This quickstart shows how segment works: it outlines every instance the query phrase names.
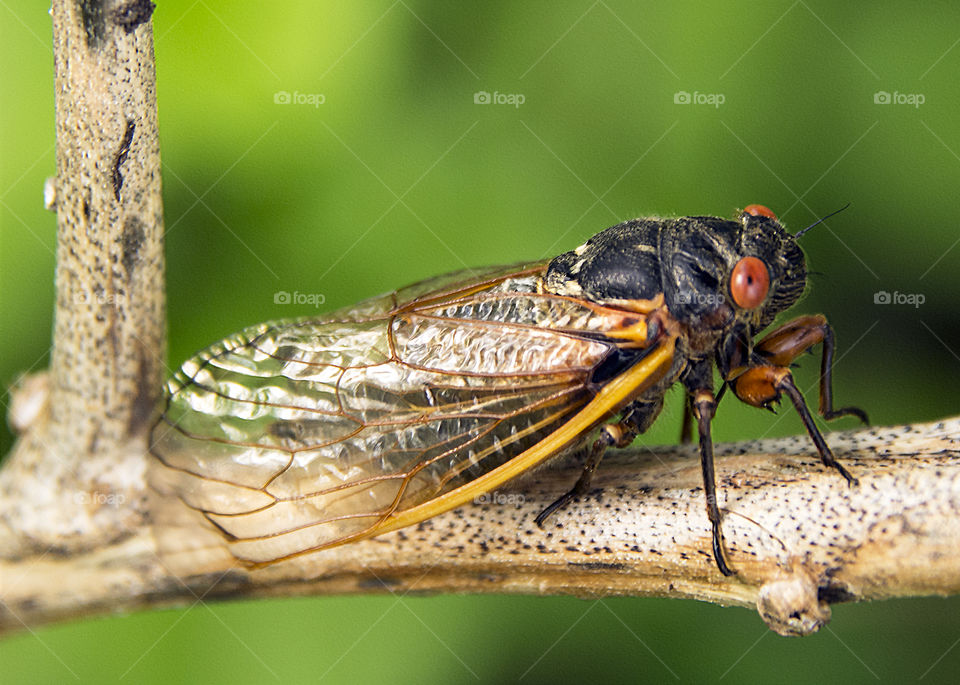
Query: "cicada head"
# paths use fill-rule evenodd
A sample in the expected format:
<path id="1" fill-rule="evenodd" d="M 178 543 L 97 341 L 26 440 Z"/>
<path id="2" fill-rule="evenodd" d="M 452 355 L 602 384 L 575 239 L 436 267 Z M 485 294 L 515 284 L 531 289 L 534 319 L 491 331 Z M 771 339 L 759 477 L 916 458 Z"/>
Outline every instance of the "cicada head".
<path id="1" fill-rule="evenodd" d="M 671 314 L 690 329 L 705 333 L 709 330 L 744 328 L 757 332 L 772 322 L 776 315 L 797 301 L 805 288 L 806 272 L 804 257 L 793 235 L 788 234 L 769 208 L 751 204 L 734 221 L 711 217 L 686 217 L 675 220 L 661 231 L 660 251 L 665 301 Z"/>
<path id="2" fill-rule="evenodd" d="M 804 255 L 795 237 L 786 231 L 771 210 L 759 205 L 750 205 L 739 215 L 742 227 L 736 249 L 739 258 L 731 268 L 728 288 L 731 299 L 755 330 L 760 330 L 772 322 L 776 315 L 792 306 L 801 297 L 806 285 L 806 269 Z"/>

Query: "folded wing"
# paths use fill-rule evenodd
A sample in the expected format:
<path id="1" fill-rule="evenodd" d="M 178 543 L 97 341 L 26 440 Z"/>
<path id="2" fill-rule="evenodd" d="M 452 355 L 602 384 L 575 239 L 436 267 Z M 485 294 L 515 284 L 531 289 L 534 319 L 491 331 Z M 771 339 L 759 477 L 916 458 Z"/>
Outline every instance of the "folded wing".
<path id="1" fill-rule="evenodd" d="M 374 534 L 385 519 L 461 486 L 513 458 L 560 427 L 591 399 L 590 373 L 615 347 L 601 333 L 622 326 L 622 313 L 600 311 L 576 300 L 536 292 L 542 264 L 439 279 L 382 296 L 323 318 L 263 324 L 221 341 L 186 363 L 168 384 L 168 404 L 152 435 L 151 483 L 158 491 L 178 497 L 221 530 L 237 559 L 262 564 Z"/>

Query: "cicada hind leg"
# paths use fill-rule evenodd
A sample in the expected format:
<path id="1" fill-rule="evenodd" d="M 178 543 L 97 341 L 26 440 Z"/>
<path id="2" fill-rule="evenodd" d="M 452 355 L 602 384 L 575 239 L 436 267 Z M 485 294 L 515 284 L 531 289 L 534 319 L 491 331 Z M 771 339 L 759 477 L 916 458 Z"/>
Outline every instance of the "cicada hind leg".
<path id="1" fill-rule="evenodd" d="M 637 435 L 645 431 L 653 423 L 663 406 L 663 398 L 661 397 L 648 401 L 638 400 L 627 407 L 620 421 L 603 426 L 598 437 L 590 447 L 582 472 L 573 488 L 545 508 L 535 519 L 536 524 L 542 528 L 546 520 L 554 513 L 588 491 L 597 468 L 607 449 L 611 447 L 621 448 L 630 445 Z"/>
<path id="2" fill-rule="evenodd" d="M 728 382 L 735 395 L 747 404 L 759 407 L 770 407 L 785 393 L 796 409 L 825 466 L 836 469 L 852 486 L 858 482 L 836 459 L 819 430 L 801 392 L 796 385 L 789 367 L 793 360 L 815 344 L 822 343 L 823 349 L 819 385 L 819 413 L 828 420 L 848 415 L 857 416 L 864 424 L 868 423 L 867 413 L 856 407 L 833 408 L 832 367 L 834 348 L 833 331 L 822 315 L 798 317 L 776 329 L 759 341 L 754 348 L 755 355 L 767 363 L 753 366 Z"/>

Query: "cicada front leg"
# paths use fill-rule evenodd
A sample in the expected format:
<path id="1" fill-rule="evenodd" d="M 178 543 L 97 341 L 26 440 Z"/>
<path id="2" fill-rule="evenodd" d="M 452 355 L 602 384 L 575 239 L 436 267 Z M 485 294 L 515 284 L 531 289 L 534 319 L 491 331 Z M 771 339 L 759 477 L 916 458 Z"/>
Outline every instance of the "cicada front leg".
<path id="1" fill-rule="evenodd" d="M 730 383 L 736 395 L 743 401 L 754 406 L 765 407 L 778 400 L 782 394 L 786 394 L 794 405 L 809 435 L 816 446 L 822 462 L 825 466 L 836 469 L 852 486 L 859 483 L 836 459 L 816 425 L 802 394 L 795 383 L 788 367 L 768 365 L 751 368 L 736 379 Z"/>
<path id="2" fill-rule="evenodd" d="M 798 318 L 773 331 L 755 346 L 755 354 L 769 363 L 751 367 L 728 382 L 735 395 L 747 404 L 759 407 L 768 407 L 784 394 L 788 396 L 796 409 L 808 433 L 816 446 L 823 464 L 838 471 L 852 485 L 858 481 L 837 461 L 818 428 L 801 392 L 796 385 L 788 365 L 798 356 L 815 344 L 823 343 L 823 351 L 820 378 L 820 412 L 827 420 L 846 415 L 858 416 L 865 424 L 868 417 L 863 410 L 853 407 L 834 409 L 832 395 L 832 365 L 834 346 L 832 330 L 823 316 L 815 315 Z"/>
<path id="3" fill-rule="evenodd" d="M 754 348 L 755 353 L 774 366 L 787 367 L 801 354 L 818 343 L 822 343 L 822 354 L 819 387 L 819 413 L 828 420 L 847 415 L 857 416 L 865 425 L 869 422 L 866 412 L 857 407 L 846 407 L 835 409 L 833 405 L 832 382 L 832 368 L 835 345 L 833 331 L 823 315 L 810 315 L 796 318 L 779 327 L 757 342 Z M 733 389 L 739 398 L 738 386 L 748 390 L 750 381 L 748 377 L 742 383 L 734 382 Z"/>
<path id="4" fill-rule="evenodd" d="M 609 447 L 623 448 L 631 444 L 635 438 L 649 427 L 662 409 L 663 399 L 661 398 L 649 401 L 635 401 L 626 409 L 620 421 L 603 426 L 598 437 L 591 446 L 581 474 L 573 488 L 545 508 L 535 519 L 536 524 L 542 528 L 544 523 L 552 514 L 589 490 L 595 472 L 606 451 Z"/>

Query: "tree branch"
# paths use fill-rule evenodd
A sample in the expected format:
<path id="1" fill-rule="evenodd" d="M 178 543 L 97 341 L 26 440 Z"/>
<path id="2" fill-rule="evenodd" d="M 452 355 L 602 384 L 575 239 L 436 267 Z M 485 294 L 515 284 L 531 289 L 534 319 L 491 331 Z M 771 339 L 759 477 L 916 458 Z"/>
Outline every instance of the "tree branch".
<path id="1" fill-rule="evenodd" d="M 781 634 L 810 634 L 830 619 L 830 603 L 957 592 L 960 588 L 960 417 L 937 423 L 829 434 L 836 454 L 861 481 L 853 488 L 818 462 L 806 437 L 719 445 L 717 467 L 725 518 L 724 531 L 736 577 L 724 578 L 710 556 L 710 530 L 704 509 L 697 454 L 689 448 L 634 449 L 611 454 L 599 469 L 592 494 L 557 514 L 542 531 L 532 523 L 536 513 L 571 486 L 577 467 L 544 469 L 480 501 L 403 530 L 252 571 L 235 563 L 222 540 L 178 501 L 157 497 L 152 510 L 159 522 L 120 542 L 80 555 L 38 557 L 0 562 L 0 582 L 7 611 L 0 611 L 0 629 L 104 612 L 193 603 L 198 598 L 418 591 L 464 593 L 566 594 L 589 597 L 633 595 L 700 599 L 730 605 L 757 606 L 765 621 Z"/>

